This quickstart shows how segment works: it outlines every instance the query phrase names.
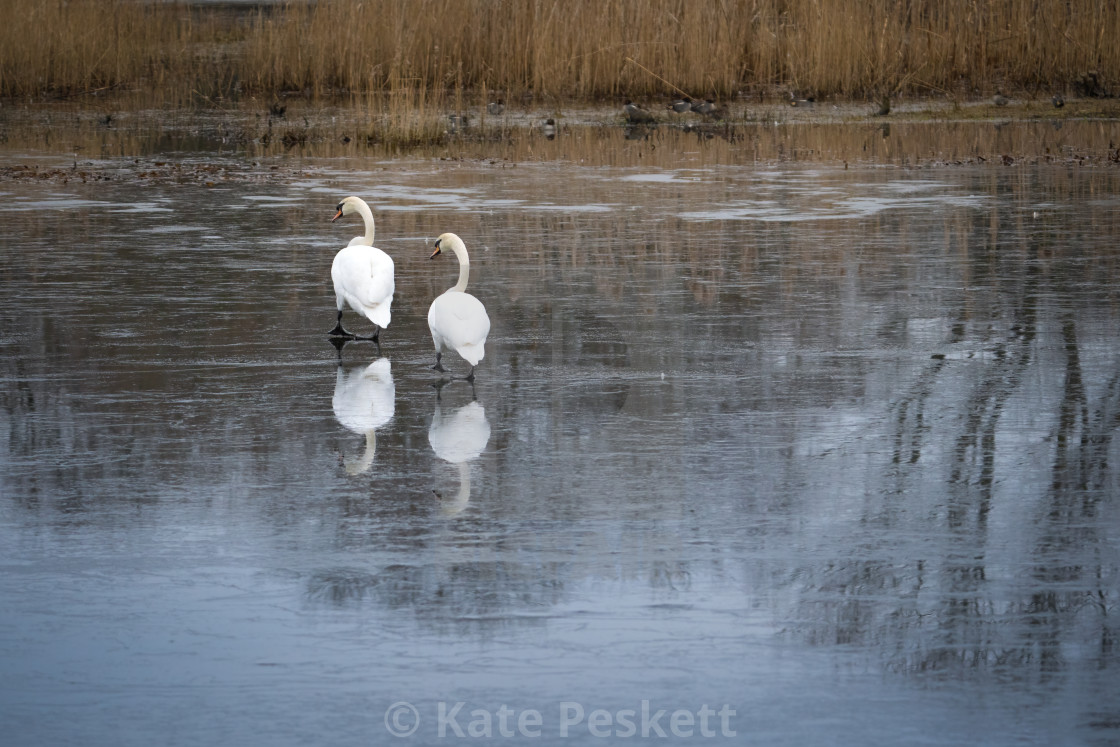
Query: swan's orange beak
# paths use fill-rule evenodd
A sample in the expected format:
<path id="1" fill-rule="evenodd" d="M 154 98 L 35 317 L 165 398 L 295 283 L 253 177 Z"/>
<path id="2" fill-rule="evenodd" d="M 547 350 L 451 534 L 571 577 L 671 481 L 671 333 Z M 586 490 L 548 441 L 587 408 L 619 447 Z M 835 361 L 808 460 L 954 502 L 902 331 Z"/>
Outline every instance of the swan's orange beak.
<path id="1" fill-rule="evenodd" d="M 332 218 L 331 222 L 333 222 L 339 219 L 343 214 L 343 213 L 340 207 L 337 211 L 336 215 Z"/>
<path id="2" fill-rule="evenodd" d="M 435 248 L 434 252 L 430 255 L 429 259 L 434 259 L 437 255 L 441 254 L 440 240 L 438 240 L 434 243 Z"/>

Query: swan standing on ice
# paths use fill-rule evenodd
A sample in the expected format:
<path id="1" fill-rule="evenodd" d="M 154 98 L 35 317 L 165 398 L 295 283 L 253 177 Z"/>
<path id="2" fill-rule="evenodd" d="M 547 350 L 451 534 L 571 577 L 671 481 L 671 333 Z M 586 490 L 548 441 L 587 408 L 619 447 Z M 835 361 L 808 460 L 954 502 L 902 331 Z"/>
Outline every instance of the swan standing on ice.
<path id="1" fill-rule="evenodd" d="M 430 260 L 441 254 L 444 248 L 452 250 L 459 260 L 460 270 L 458 283 L 433 301 L 428 312 L 428 322 L 436 350 L 436 362 L 432 369 L 442 372 L 446 370 L 441 365 L 442 350 L 446 347 L 455 351 L 472 366 L 465 380 L 474 381 L 474 368 L 484 356 L 484 346 L 490 327 L 490 321 L 483 305 L 477 298 L 465 292 L 469 275 L 469 258 L 465 246 L 460 238 L 452 233 L 443 233 L 435 243 L 435 250 L 430 256 Z"/>
<path id="2" fill-rule="evenodd" d="M 378 343 L 380 329 L 388 326 L 391 318 L 390 308 L 394 293 L 394 263 L 390 256 L 373 245 L 375 227 L 372 213 L 366 203 L 358 197 L 349 196 L 337 205 L 333 222 L 344 216 L 357 212 L 363 219 L 365 231 L 363 236 L 356 237 L 334 257 L 331 273 L 337 300 L 338 316 L 336 327 L 329 332 L 329 336 L 350 339 L 368 339 Z M 362 338 L 345 330 L 341 323 L 344 308 L 347 304 L 356 312 L 372 321 L 376 329 L 371 337 Z"/>

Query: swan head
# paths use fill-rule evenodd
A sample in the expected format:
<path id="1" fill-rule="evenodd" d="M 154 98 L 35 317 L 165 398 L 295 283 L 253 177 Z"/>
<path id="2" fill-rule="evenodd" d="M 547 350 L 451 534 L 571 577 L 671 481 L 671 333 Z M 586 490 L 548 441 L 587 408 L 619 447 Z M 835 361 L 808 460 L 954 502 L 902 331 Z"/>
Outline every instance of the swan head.
<path id="1" fill-rule="evenodd" d="M 455 233 L 443 233 L 436 241 L 434 245 L 435 249 L 428 259 L 432 259 L 441 254 L 445 247 L 454 251 L 458 249 L 465 249 L 462 241 Z"/>
<path id="2" fill-rule="evenodd" d="M 360 211 L 358 205 L 362 202 L 359 197 L 351 196 L 340 201 L 336 207 L 336 213 L 331 222 L 337 221 L 341 217 Z"/>

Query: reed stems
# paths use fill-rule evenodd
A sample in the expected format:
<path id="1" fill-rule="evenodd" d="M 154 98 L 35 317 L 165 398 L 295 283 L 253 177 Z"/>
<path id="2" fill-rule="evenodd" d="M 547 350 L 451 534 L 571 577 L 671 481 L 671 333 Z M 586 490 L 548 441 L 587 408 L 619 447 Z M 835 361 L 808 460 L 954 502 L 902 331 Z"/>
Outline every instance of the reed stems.
<path id="1" fill-rule="evenodd" d="M 158 91 L 175 100 L 300 92 L 311 97 L 395 92 L 405 82 L 427 100 L 490 90 L 545 99 L 662 96 L 679 89 L 697 97 L 727 97 L 741 92 L 771 94 L 783 89 L 844 97 L 913 92 L 987 93 L 996 88 L 1067 88 L 1090 70 L 1106 85 L 1120 79 L 1120 5 L 1110 2 L 1035 0 L 403 0 L 294 2 L 247 11 L 127 0 L 0 0 L 0 97 L 67 95 L 113 87 Z"/>

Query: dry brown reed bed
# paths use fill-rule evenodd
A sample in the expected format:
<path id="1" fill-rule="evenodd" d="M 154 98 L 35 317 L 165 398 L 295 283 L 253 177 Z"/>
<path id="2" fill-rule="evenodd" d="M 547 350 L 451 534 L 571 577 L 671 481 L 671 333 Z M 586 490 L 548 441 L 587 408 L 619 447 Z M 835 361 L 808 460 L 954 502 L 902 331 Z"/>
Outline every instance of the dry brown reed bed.
<path id="1" fill-rule="evenodd" d="M 531 95 L 537 100 L 663 97 L 684 92 L 698 98 L 781 93 L 855 98 L 889 94 L 987 95 L 996 90 L 1066 90 L 1096 84 L 1081 93 L 1105 94 L 1120 78 L 1120 5 L 1110 2 L 1039 0 L 556 0 L 324 0 L 237 12 L 225 9 L 125 0 L 0 0 L 0 97 L 68 96 L 115 87 L 149 91 L 176 105 L 250 96 L 273 98 L 287 91 L 316 96 L 383 94 L 380 113 L 423 138 L 428 124 L 409 112 L 430 107 L 444 109 L 496 95 L 513 99 Z"/>

